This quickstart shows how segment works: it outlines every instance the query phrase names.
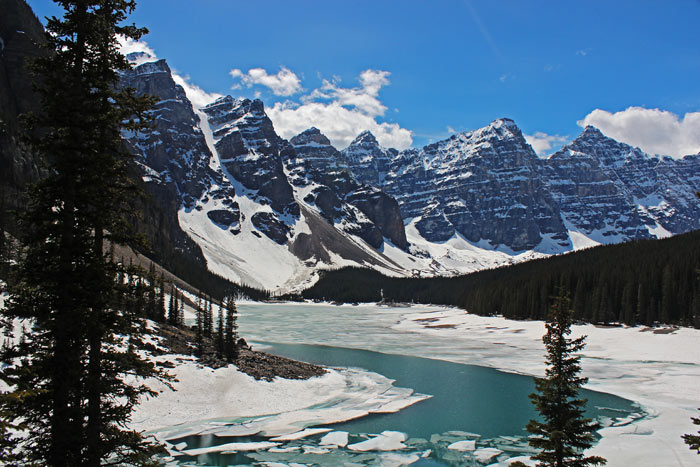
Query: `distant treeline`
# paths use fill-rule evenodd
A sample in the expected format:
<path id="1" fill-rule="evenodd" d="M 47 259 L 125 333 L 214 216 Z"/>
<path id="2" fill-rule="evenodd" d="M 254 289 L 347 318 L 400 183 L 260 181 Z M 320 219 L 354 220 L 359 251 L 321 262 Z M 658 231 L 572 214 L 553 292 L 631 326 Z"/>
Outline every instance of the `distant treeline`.
<path id="1" fill-rule="evenodd" d="M 428 303 L 457 306 L 479 315 L 497 315 L 518 319 L 545 319 L 550 300 L 561 286 L 569 292 L 576 320 L 597 323 L 653 324 L 664 323 L 700 327 L 700 280 L 698 276 L 700 265 L 700 230 L 660 240 L 644 240 L 615 245 L 604 246 L 450 278 L 390 278 L 370 269 L 348 268 L 325 272 L 317 284 L 302 293 L 304 298 L 349 302 L 370 302 L 382 300 L 399 302 Z"/>

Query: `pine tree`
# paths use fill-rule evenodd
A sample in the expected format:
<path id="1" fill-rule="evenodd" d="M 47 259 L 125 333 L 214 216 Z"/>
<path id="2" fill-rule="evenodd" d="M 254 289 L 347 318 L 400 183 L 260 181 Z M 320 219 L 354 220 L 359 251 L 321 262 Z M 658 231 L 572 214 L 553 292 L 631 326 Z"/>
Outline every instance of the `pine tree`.
<path id="1" fill-rule="evenodd" d="M 177 325 L 177 314 L 178 310 L 177 309 L 176 296 L 175 289 L 173 285 L 171 285 L 170 294 L 170 298 L 168 307 L 167 318 L 169 324 L 174 326 Z"/>
<path id="2" fill-rule="evenodd" d="M 197 305 L 195 319 L 196 341 L 195 343 L 196 347 L 196 352 L 197 356 L 201 358 L 203 356 L 204 344 L 204 336 L 205 316 L 205 312 L 203 306 L 201 292 L 197 299 Z"/>
<path id="3" fill-rule="evenodd" d="M 208 338 L 212 338 L 214 334 L 214 324 L 213 305 L 211 295 L 208 299 L 208 303 L 206 315 L 207 317 L 207 324 L 206 335 Z"/>
<path id="4" fill-rule="evenodd" d="M 546 361 L 548 366 L 544 378 L 535 378 L 535 384 L 537 392 L 529 395 L 543 421 L 531 420 L 525 428 L 533 435 L 529 441 L 530 445 L 541 450 L 533 459 L 539 461 L 538 466 L 559 467 L 571 466 L 580 467 L 592 465 L 605 465 L 605 459 L 597 456 L 584 457 L 583 451 L 593 445 L 593 433 L 599 426 L 584 416 L 586 400 L 577 398 L 580 388 L 587 382 L 587 378 L 580 377 L 580 356 L 574 355 L 584 347 L 585 336 L 573 339 L 567 337 L 571 332 L 573 312 L 570 308 L 570 300 L 562 289 L 551 305 L 546 327 L 547 331 L 543 338 L 547 354 Z"/>
<path id="5" fill-rule="evenodd" d="M 119 72 L 130 68 L 125 58 L 119 53 L 117 35 L 138 39 L 146 30 L 121 24 L 135 7 L 134 0 L 58 0 L 65 11 L 63 18 L 49 18 L 46 27 L 50 51 L 35 62 L 42 104 L 41 113 L 34 117 L 35 133 L 34 148 L 45 157 L 50 174 L 31 191 L 29 207 L 22 219 L 23 247 L 6 312 L 9 318 L 31 320 L 33 329 L 5 356 L 0 378 L 13 389 L 0 397 L 0 410 L 6 423 L 24 422 L 24 436 L 16 439 L 23 465 L 80 466 L 97 467 L 107 459 L 113 464 L 150 465 L 157 448 L 137 433 L 124 429 L 132 410 L 142 395 L 152 393 L 146 386 L 125 384 L 123 376 L 150 377 L 161 373 L 132 349 L 139 346 L 138 334 L 144 309 L 134 309 L 134 304 L 143 305 L 144 296 L 135 301 L 124 296 L 135 292 L 131 280 L 124 280 L 123 264 L 115 264 L 105 252 L 107 242 L 135 245 L 135 238 L 129 234 L 124 214 L 135 190 L 127 171 L 133 157 L 125 152 L 121 132 L 143 129 L 152 100 L 136 98 L 131 91 L 118 88 Z"/>
<path id="6" fill-rule="evenodd" d="M 165 293 L 165 282 L 163 274 L 161 273 L 159 284 L 158 305 L 158 322 L 163 323 L 166 321 L 166 316 Z"/>
<path id="7" fill-rule="evenodd" d="M 184 305 L 184 292 L 181 291 L 179 295 L 180 296 L 179 300 L 179 304 L 176 298 L 176 302 L 178 311 L 177 318 L 177 326 L 184 326 L 185 324 Z"/>
<path id="8" fill-rule="evenodd" d="M 238 336 L 237 309 L 233 297 L 229 296 L 225 300 L 226 316 L 224 334 L 224 356 L 227 361 L 232 362 L 236 360 L 238 356 Z"/>
<path id="9" fill-rule="evenodd" d="M 225 325 L 224 321 L 223 306 L 219 305 L 217 325 L 217 329 L 215 343 L 217 354 L 220 358 L 224 356 L 224 331 Z"/>

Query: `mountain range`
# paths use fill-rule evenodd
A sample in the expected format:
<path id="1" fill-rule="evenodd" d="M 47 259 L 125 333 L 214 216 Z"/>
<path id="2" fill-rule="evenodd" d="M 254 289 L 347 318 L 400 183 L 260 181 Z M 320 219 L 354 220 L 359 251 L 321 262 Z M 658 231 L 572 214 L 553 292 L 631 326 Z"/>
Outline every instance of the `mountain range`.
<path id="1" fill-rule="evenodd" d="M 201 109 L 194 109 L 182 88 L 175 83 L 165 59 L 140 64 L 124 76 L 123 84 L 159 97 L 155 129 L 143 134 L 125 136 L 139 156 L 145 183 L 173 185 L 179 194 L 178 224 L 200 246 L 210 269 L 237 282 L 284 291 L 306 286 L 316 279 L 319 269 L 361 264 L 392 275 L 453 275 L 600 244 L 672 235 L 700 228 L 700 211 L 695 194 L 700 188 L 698 154 L 679 159 L 653 156 L 607 137 L 594 127 L 588 127 L 571 143 L 545 159 L 537 156 L 513 120 L 501 118 L 478 130 L 460 133 L 419 149 L 398 150 L 381 146 L 370 132 L 363 132 L 346 148 L 339 150 L 317 128 L 311 128 L 286 141 L 277 134 L 262 101 L 223 97 Z"/>
<path id="2" fill-rule="evenodd" d="M 587 126 L 575 140 L 547 158 L 539 158 L 514 122 L 504 117 L 476 130 L 457 134 L 424 147 L 401 151 L 381 146 L 370 132 L 362 132 L 347 148 L 337 149 L 317 128 L 311 128 L 286 141 L 277 134 L 262 101 L 225 96 L 200 109 L 193 106 L 182 87 L 176 84 L 167 62 L 139 53 L 128 56 L 138 66 L 122 75 L 122 85 L 157 97 L 150 131 L 122 135 L 137 158 L 137 172 L 153 203 L 138 208 L 142 213 L 139 229 L 147 231 L 160 257 L 179 254 L 232 281 L 278 292 L 298 290 L 315 282 L 321 269 L 363 265 L 393 276 L 454 275 L 601 244 L 668 236 L 700 228 L 700 206 L 695 195 L 700 189 L 700 154 L 678 159 L 654 156 L 605 136 L 595 128 Z M 15 193 L 26 180 L 38 177 L 39 164 L 32 164 L 24 148 L 12 134 L 17 114 L 32 107 L 20 58 L 37 54 L 28 41 L 38 42 L 37 21 L 24 13 L 0 19 L 0 100 L 3 104 L 2 160 L 15 176 L 2 179 L 4 192 Z"/>

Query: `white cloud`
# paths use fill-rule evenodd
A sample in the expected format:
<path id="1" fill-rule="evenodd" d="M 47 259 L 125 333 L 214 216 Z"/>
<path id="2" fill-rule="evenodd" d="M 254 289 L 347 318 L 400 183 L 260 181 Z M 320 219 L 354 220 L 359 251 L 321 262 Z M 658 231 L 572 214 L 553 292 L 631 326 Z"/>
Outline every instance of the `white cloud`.
<path id="1" fill-rule="evenodd" d="M 321 87 L 300 98 L 298 102 L 279 102 L 268 108 L 267 112 L 279 134 L 288 139 L 313 126 L 319 128 L 337 148 L 345 148 L 361 131 L 370 130 L 382 146 L 406 149 L 412 144 L 412 132 L 395 123 L 379 122 L 376 118 L 384 116 L 387 108 L 379 98 L 380 89 L 389 84 L 390 72 L 370 69 L 362 72 L 359 77 L 360 87 L 346 88 L 340 86 L 340 78 L 335 77 L 331 80 L 323 80 Z"/>
<path id="2" fill-rule="evenodd" d="M 543 132 L 536 132 L 531 135 L 524 135 L 527 142 L 540 157 L 545 156 L 557 150 L 569 140 L 569 136 L 554 135 L 550 135 Z"/>
<path id="3" fill-rule="evenodd" d="M 324 134 L 329 138 L 334 146 L 340 149 L 347 147 L 358 134 L 366 130 L 371 131 L 381 145 L 401 150 L 409 147 L 412 143 L 412 132 L 399 126 L 395 123 L 377 122 L 375 118 L 355 109 L 347 108 L 335 101 L 330 103 L 308 102 L 300 105 L 293 103 L 277 103 L 272 107 L 266 109 L 268 115 L 271 119 L 277 132 L 284 138 L 288 139 L 313 126 L 317 127 Z"/>
<path id="4" fill-rule="evenodd" d="M 299 77 L 294 73 L 285 67 L 281 67 L 280 71 L 275 74 L 268 74 L 266 70 L 262 68 L 254 68 L 245 73 L 238 69 L 232 69 L 229 74 L 235 79 L 240 79 L 242 83 L 249 87 L 257 84 L 268 87 L 276 96 L 290 96 L 302 91 L 301 83 Z M 232 87 L 236 89 L 237 84 Z"/>
<path id="5" fill-rule="evenodd" d="M 118 41 L 120 45 L 120 52 L 125 56 L 131 53 L 139 53 L 140 56 L 134 61 L 134 65 L 139 65 L 151 61 L 157 60 L 157 56 L 154 50 L 144 41 L 138 41 L 122 36 L 118 36 Z"/>
<path id="6" fill-rule="evenodd" d="M 390 73 L 386 71 L 374 70 L 364 70 L 360 75 L 359 80 L 362 86 L 353 88 L 343 88 L 339 86 L 340 79 L 336 77 L 331 81 L 323 79 L 321 88 L 314 90 L 309 96 L 304 96 L 303 101 L 308 102 L 312 102 L 318 100 L 330 100 L 341 104 L 339 105 L 353 107 L 357 110 L 371 116 L 383 116 L 387 109 L 378 98 L 379 92 L 382 87 L 390 83 L 388 77 Z"/>
<path id="7" fill-rule="evenodd" d="M 700 112 L 686 113 L 682 118 L 669 111 L 658 109 L 649 109 L 641 107 L 630 107 L 625 110 L 614 113 L 599 109 L 595 109 L 583 119 L 577 122 L 582 127 L 590 125 L 596 127 L 606 135 L 617 140 L 640 148 L 647 153 L 654 154 L 668 155 L 676 158 L 691 154 L 697 154 L 700 150 Z"/>
<path id="8" fill-rule="evenodd" d="M 223 95 L 216 93 L 209 93 L 190 82 L 189 76 L 183 76 L 179 74 L 171 67 L 172 77 L 175 83 L 183 87 L 187 97 L 196 109 L 200 109 Z M 119 37 L 120 49 L 121 53 L 125 55 L 136 52 L 140 54 L 133 63 L 137 66 L 152 61 L 158 60 L 157 53 L 144 41 L 137 41 L 127 38 Z"/>
<path id="9" fill-rule="evenodd" d="M 217 99 L 224 96 L 217 93 L 208 93 L 198 86 L 190 82 L 189 76 L 181 76 L 173 70 L 172 76 L 175 83 L 183 87 L 187 97 L 191 102 L 195 109 L 200 109 L 211 103 Z"/>

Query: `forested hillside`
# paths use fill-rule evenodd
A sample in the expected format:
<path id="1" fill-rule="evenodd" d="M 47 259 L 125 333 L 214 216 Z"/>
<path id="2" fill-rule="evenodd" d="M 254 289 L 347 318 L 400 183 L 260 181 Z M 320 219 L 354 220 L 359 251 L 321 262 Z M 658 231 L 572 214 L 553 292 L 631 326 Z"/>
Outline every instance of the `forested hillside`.
<path id="1" fill-rule="evenodd" d="M 479 315 L 497 314 L 516 319 L 544 319 L 550 298 L 561 284 L 569 292 L 577 320 L 598 323 L 652 324 L 656 322 L 696 326 L 700 328 L 700 281 L 697 276 L 700 265 L 700 230 L 661 240 L 646 240 L 607 246 L 601 246 L 577 252 L 479 272 L 457 277 L 414 279 L 390 278 L 366 269 L 350 268 L 327 272 L 317 284 L 303 293 L 304 298 L 342 301 L 347 302 L 388 301 L 443 304 L 457 306 Z"/>

